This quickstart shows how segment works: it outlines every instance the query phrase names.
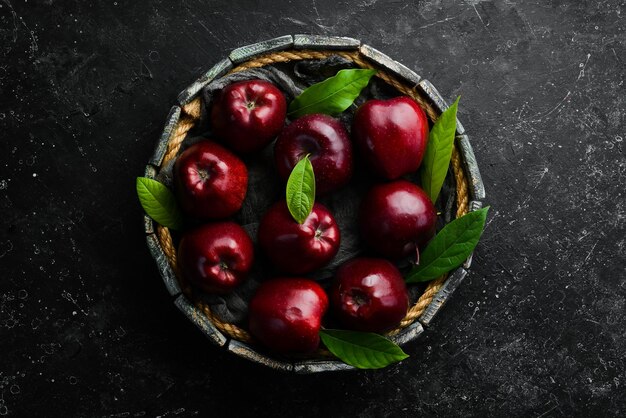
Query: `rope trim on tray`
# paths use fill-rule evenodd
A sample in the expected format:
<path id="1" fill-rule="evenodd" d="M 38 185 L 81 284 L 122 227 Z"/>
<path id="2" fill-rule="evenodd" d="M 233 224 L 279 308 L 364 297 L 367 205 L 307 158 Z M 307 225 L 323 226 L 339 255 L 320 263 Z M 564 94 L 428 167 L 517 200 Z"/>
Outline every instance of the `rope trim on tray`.
<path id="1" fill-rule="evenodd" d="M 426 99 L 413 87 L 402 83 L 394 76 L 367 61 L 359 52 L 332 51 L 291 50 L 265 54 L 235 67 L 228 73 L 233 73 L 253 68 L 257 68 L 277 63 L 310 59 L 323 59 L 333 55 L 338 55 L 351 61 L 361 68 L 372 68 L 378 70 L 376 76 L 403 94 L 411 97 L 424 109 L 431 120 L 436 121 L 439 115 Z M 183 279 L 178 269 L 176 251 L 168 228 L 157 225 L 157 234 L 163 250 L 179 281 L 184 294 L 197 306 L 218 329 L 231 338 L 244 342 L 250 342 L 254 340 L 247 330 L 232 324 L 224 322 L 215 316 L 208 305 L 194 297 L 191 288 Z M 187 134 L 200 119 L 202 108 L 202 100 L 199 95 L 189 103 L 183 106 L 181 110 L 181 116 L 172 133 L 162 164 L 163 166 L 175 158 L 181 145 Z M 407 314 L 398 327 L 387 334 L 391 336 L 397 334 L 417 320 L 422 314 L 445 282 L 448 275 L 444 275 L 428 283 L 424 292 L 413 306 L 408 310 Z M 455 144 L 452 151 L 451 163 L 456 185 L 457 218 L 467 213 L 469 206 L 469 186 L 462 166 L 461 157 Z M 327 355 L 327 351 L 319 349 L 318 354 Z"/>

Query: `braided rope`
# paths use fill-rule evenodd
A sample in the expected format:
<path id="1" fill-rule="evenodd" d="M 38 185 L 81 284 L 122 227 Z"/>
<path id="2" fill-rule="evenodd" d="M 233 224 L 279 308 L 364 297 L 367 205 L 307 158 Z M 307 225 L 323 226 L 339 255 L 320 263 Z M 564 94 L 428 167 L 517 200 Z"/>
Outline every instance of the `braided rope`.
<path id="1" fill-rule="evenodd" d="M 341 53 L 340 51 L 335 52 L 325 51 L 302 50 L 298 51 L 293 50 L 291 51 L 284 51 L 265 54 L 253 60 L 242 63 L 229 72 L 233 73 L 250 69 L 263 67 L 269 65 L 277 63 L 309 59 L 323 59 L 328 57 L 333 54 L 337 55 Z"/>
<path id="2" fill-rule="evenodd" d="M 172 239 L 169 229 L 161 225 L 157 225 L 157 234 L 162 247 L 164 252 L 167 256 L 168 260 L 173 267 L 177 267 L 177 254 Z"/>
<path id="3" fill-rule="evenodd" d="M 469 189 L 467 180 L 462 165 L 460 154 L 455 146 L 452 151 L 451 162 L 455 179 L 457 186 L 456 195 L 457 193 L 457 205 L 456 218 L 459 218 L 469 212 L 469 198 L 468 191 Z M 459 187 L 460 184 L 464 187 Z"/>
<path id="4" fill-rule="evenodd" d="M 252 338 L 249 332 L 233 324 L 228 323 L 222 321 L 214 315 L 209 306 L 205 303 L 201 301 L 196 300 L 195 303 L 196 305 L 219 330 L 231 337 L 242 342 L 251 342 Z"/>
<path id="5" fill-rule="evenodd" d="M 201 117 L 202 100 L 200 96 L 199 96 L 181 108 L 181 115 L 170 137 L 165 155 L 163 159 L 162 166 L 166 165 L 171 160 L 175 158 L 182 143 L 186 137 L 188 132 L 192 129 Z"/>
<path id="6" fill-rule="evenodd" d="M 425 111 L 430 119 L 434 122 L 439 116 L 437 112 L 417 90 L 402 83 L 398 79 L 368 62 L 357 52 L 335 51 L 316 51 L 303 50 L 299 51 L 284 51 L 266 54 L 241 64 L 232 69 L 229 74 L 254 68 L 258 68 L 277 63 L 309 59 L 323 59 L 333 55 L 337 55 L 352 61 L 361 68 L 373 68 L 378 70 L 376 76 L 403 94 L 413 98 Z M 221 321 L 211 310 L 205 302 L 193 298 L 192 292 L 188 284 L 184 282 L 177 265 L 176 253 L 169 230 L 161 226 L 157 226 L 157 233 L 165 254 L 181 284 L 184 292 L 218 329 L 232 338 L 244 342 L 254 341 L 249 332 L 233 324 Z M 175 158 L 187 134 L 199 120 L 201 114 L 202 102 L 200 96 L 181 108 L 181 116 L 171 135 L 163 161 L 163 165 Z M 388 333 L 388 335 L 395 335 L 418 319 L 440 289 L 447 278 L 447 274 L 430 282 L 424 292 L 413 306 L 408 310 L 407 314 L 398 327 Z M 451 160 L 456 186 L 457 218 L 468 212 L 469 202 L 468 192 L 469 188 L 461 162 L 461 156 L 454 145 Z M 328 354 L 318 350 L 318 354 Z"/>

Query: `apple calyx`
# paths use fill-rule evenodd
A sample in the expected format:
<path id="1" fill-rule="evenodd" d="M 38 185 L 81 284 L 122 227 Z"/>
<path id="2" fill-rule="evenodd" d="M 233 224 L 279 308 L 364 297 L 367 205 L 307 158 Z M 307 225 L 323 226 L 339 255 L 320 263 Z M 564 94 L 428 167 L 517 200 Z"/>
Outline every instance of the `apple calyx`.
<path id="1" fill-rule="evenodd" d="M 346 302 L 349 306 L 353 307 L 355 312 L 357 312 L 365 307 L 370 303 L 370 299 L 364 292 L 357 289 L 350 289 L 346 294 Z"/>

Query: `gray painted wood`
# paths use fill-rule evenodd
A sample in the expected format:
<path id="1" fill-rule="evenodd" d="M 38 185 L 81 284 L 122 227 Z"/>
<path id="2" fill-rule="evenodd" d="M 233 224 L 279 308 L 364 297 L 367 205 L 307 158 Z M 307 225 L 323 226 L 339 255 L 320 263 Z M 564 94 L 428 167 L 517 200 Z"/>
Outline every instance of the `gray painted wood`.
<path id="1" fill-rule="evenodd" d="M 224 75 L 233 68 L 233 63 L 229 58 L 225 58 L 216 64 L 209 70 L 187 88 L 179 94 L 177 100 L 181 107 L 187 104 L 195 98 L 203 88 L 215 79 Z"/>
<path id="2" fill-rule="evenodd" d="M 208 319 L 204 313 L 191 303 L 184 295 L 180 295 L 174 302 L 181 312 L 183 312 L 188 319 L 193 323 L 215 344 L 219 346 L 224 346 L 228 340 Z"/>
<path id="3" fill-rule="evenodd" d="M 144 214 L 144 221 L 143 219 L 144 230 L 146 234 L 150 234 L 154 233 L 154 221 L 146 214 Z M 157 169 L 153 165 L 149 164 L 145 168 L 144 173 L 144 177 L 152 179 L 156 179 Z"/>
<path id="4" fill-rule="evenodd" d="M 332 50 L 357 50 L 361 43 L 359 40 L 353 38 L 345 37 L 325 36 L 319 35 L 297 34 L 293 36 L 293 43 L 294 49 L 306 49 L 321 50 L 325 49 Z"/>
<path id="5" fill-rule="evenodd" d="M 402 345 L 410 341 L 417 339 L 424 331 L 424 329 L 422 325 L 419 321 L 415 321 L 414 323 L 404 329 L 399 333 L 389 338 L 398 345 Z"/>
<path id="6" fill-rule="evenodd" d="M 247 344 L 234 340 L 230 340 L 227 349 L 237 355 L 277 370 L 288 371 L 293 371 L 294 368 L 292 363 L 288 362 L 280 361 L 259 353 Z"/>
<path id="7" fill-rule="evenodd" d="M 149 163 L 156 166 L 160 166 L 167 149 L 167 145 L 170 139 L 173 130 L 180 117 L 181 109 L 179 106 L 173 106 L 170 111 L 168 115 L 166 123 L 163 131 L 156 145 L 155 149 L 151 158 L 150 157 Z"/>
<path id="8" fill-rule="evenodd" d="M 177 279 L 173 271 L 165 254 L 162 249 L 157 237 L 155 234 L 150 234 L 146 237 L 149 250 L 155 261 L 164 283 L 170 295 L 175 296 L 181 293 L 181 290 Z"/>
<path id="9" fill-rule="evenodd" d="M 442 287 L 433 298 L 433 299 L 419 319 L 420 322 L 425 326 L 429 326 L 434 318 L 448 300 L 467 274 L 467 271 L 461 267 L 460 267 L 450 275 Z"/>
<path id="10" fill-rule="evenodd" d="M 417 90 L 428 98 L 431 103 L 437 111 L 440 115 L 444 110 L 448 108 L 448 105 L 445 100 L 431 82 L 426 79 L 422 79 L 417 86 Z"/>
<path id="11" fill-rule="evenodd" d="M 431 82 L 423 78 L 417 86 L 418 91 L 427 96 L 439 115 L 449 107 L 449 106 L 443 97 Z M 465 128 L 457 117 L 456 128 L 456 134 L 461 135 L 465 133 Z"/>
<path id="12" fill-rule="evenodd" d="M 467 270 L 470 268 L 473 260 L 473 252 L 466 260 L 463 264 L 462 267 Z"/>
<path id="13" fill-rule="evenodd" d="M 458 118 L 457 116 L 456 127 L 456 133 L 457 135 L 461 135 L 465 133 L 466 132 L 464 127 Z"/>
<path id="14" fill-rule="evenodd" d="M 229 58 L 234 64 L 238 64 L 256 57 L 265 53 L 278 51 L 288 49 L 293 46 L 293 39 L 291 35 L 287 35 L 279 37 L 257 43 L 241 47 L 234 50 L 230 53 Z"/>
<path id="15" fill-rule="evenodd" d="M 475 211 L 482 208 L 482 203 L 483 202 L 471 200 L 469 204 L 469 211 Z M 472 253 L 463 264 L 462 267 L 468 271 L 471 266 L 471 265 L 473 258 L 473 253 Z"/>
<path id="16" fill-rule="evenodd" d="M 471 200 L 469 204 L 469 211 L 475 211 L 480 209 L 483 207 L 483 203 L 481 201 Z"/>
<path id="17" fill-rule="evenodd" d="M 470 193 L 473 200 L 481 201 L 485 199 L 485 190 L 476 159 L 468 137 L 467 135 L 461 135 L 456 137 L 456 141 L 463 158 L 462 158 L 470 186 Z"/>
<path id="18" fill-rule="evenodd" d="M 306 361 L 296 362 L 294 365 L 294 372 L 298 374 L 310 374 L 314 373 L 335 371 L 354 370 L 359 370 L 351 366 L 346 364 L 340 361 L 336 360 L 310 360 Z"/>
<path id="19" fill-rule="evenodd" d="M 146 177 L 152 179 L 156 179 L 157 174 L 158 172 L 156 167 L 150 164 L 147 164 L 144 170 L 144 177 Z"/>
<path id="20" fill-rule="evenodd" d="M 364 44 L 360 46 L 359 50 L 362 55 L 375 64 L 380 66 L 389 71 L 393 74 L 399 77 L 413 86 L 417 85 L 420 82 L 421 78 L 418 74 L 404 65 L 392 59 L 387 55 L 368 45 Z"/>
<path id="21" fill-rule="evenodd" d="M 154 222 L 148 215 L 144 215 L 144 230 L 146 234 L 153 234 L 154 232 Z"/>

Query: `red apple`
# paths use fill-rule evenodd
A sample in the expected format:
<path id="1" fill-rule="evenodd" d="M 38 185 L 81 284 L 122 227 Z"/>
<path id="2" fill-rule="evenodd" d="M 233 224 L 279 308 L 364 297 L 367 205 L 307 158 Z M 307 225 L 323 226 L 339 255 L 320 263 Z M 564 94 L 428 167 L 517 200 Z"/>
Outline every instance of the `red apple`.
<path id="1" fill-rule="evenodd" d="M 299 118 L 283 129 L 276 142 L 274 150 L 275 162 L 279 175 L 286 181 L 295 165 L 308 154 L 315 173 L 317 194 L 321 195 L 339 189 L 349 181 L 352 173 L 352 150 L 348 134 L 342 124 L 337 120 L 327 115 L 321 114 L 311 114 Z"/>
<path id="2" fill-rule="evenodd" d="M 393 259 L 397 259 L 415 252 L 416 246 L 422 246 L 434 236 L 437 216 L 434 206 L 424 191 L 414 184 L 404 180 L 398 180 L 393 182 L 373 186 L 367 194 L 361 204 L 359 224 L 364 241 L 375 251 L 381 255 Z"/>
<path id="3" fill-rule="evenodd" d="M 241 208 L 247 191 L 248 175 L 246 166 L 239 158 L 221 146 L 211 141 L 203 141 L 195 144 L 184 151 L 177 159 L 173 168 L 174 184 L 178 202 L 183 211 L 188 215 L 198 219 L 218 219 L 227 217 L 233 214 Z"/>
<path id="4" fill-rule="evenodd" d="M 281 201 L 272 206 L 264 216 L 260 224 L 258 234 L 260 246 L 276 267 L 283 272 L 293 274 L 305 274 L 320 268 L 326 264 L 334 257 L 338 250 L 340 241 L 340 231 L 332 214 L 321 204 L 315 203 L 311 212 L 302 225 L 296 222 L 290 213 L 285 201 Z"/>
<path id="5" fill-rule="evenodd" d="M 345 263 L 337 270 L 330 294 L 333 311 L 338 320 L 347 328 L 361 331 L 382 333 L 391 329 L 398 325 L 405 316 L 408 308 L 409 300 L 406 286 L 401 274 L 395 266 L 387 260 L 372 258 L 356 258 Z"/>
<path id="6" fill-rule="evenodd" d="M 249 305 L 249 330 L 263 345 L 279 353 L 286 354 L 304 354 L 313 352 L 319 347 L 319 331 L 321 327 L 321 320 L 328 307 L 328 299 L 324 291 L 316 282 L 301 278 L 279 278 L 270 280 L 261 284 Z"/>
<path id="7" fill-rule="evenodd" d="M 249 80 L 233 83 L 223 88 L 214 101 L 211 113 L 211 120 L 214 133 L 219 137 L 232 149 L 239 152 L 251 152 L 260 150 L 270 142 L 281 130 L 285 121 L 287 105 L 284 95 L 276 86 L 269 82 L 261 80 Z"/>
<path id="8" fill-rule="evenodd" d="M 178 263 L 185 278 L 194 285 L 209 293 L 226 293 L 232 290 L 245 279 L 253 264 L 253 245 L 251 239 L 242 227 L 233 222 L 210 223 L 185 233 L 178 246 Z"/>
<path id="9" fill-rule="evenodd" d="M 428 120 L 425 113 L 415 101 L 408 97 L 404 96 L 386 100 L 370 100 L 365 103 L 356 111 L 353 122 L 353 137 L 362 156 L 366 162 L 379 176 L 392 180 L 417 170 L 420 165 L 425 152 L 429 133 Z"/>

